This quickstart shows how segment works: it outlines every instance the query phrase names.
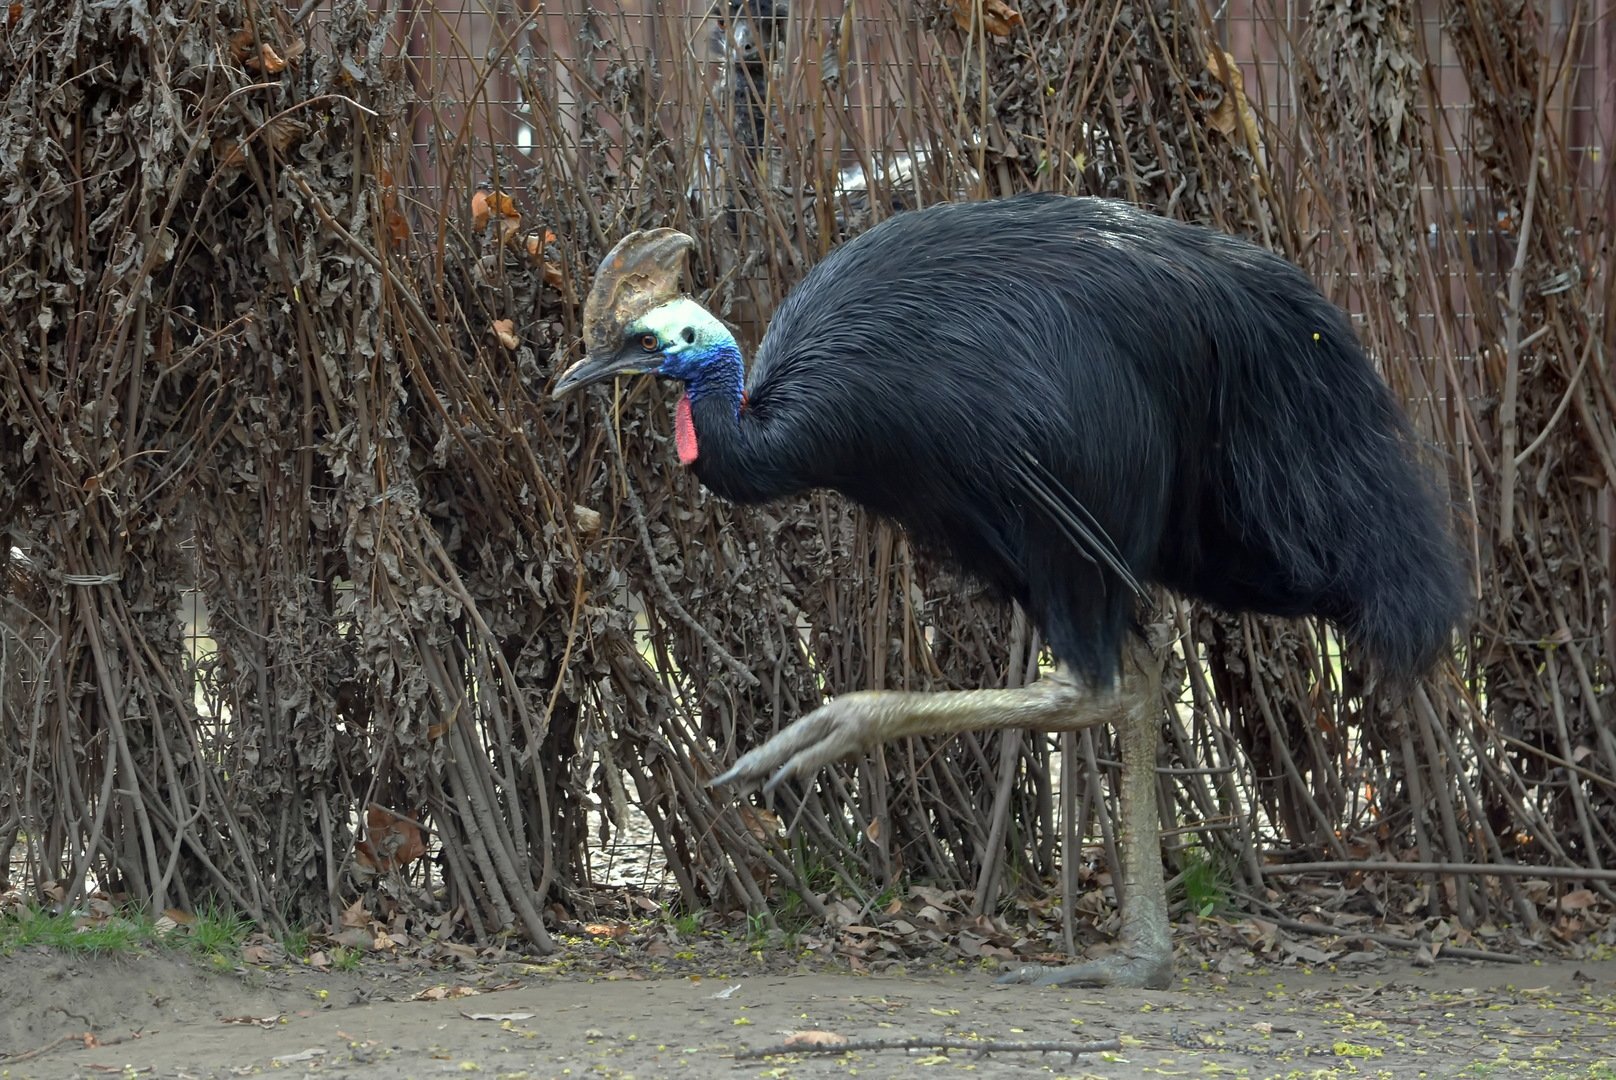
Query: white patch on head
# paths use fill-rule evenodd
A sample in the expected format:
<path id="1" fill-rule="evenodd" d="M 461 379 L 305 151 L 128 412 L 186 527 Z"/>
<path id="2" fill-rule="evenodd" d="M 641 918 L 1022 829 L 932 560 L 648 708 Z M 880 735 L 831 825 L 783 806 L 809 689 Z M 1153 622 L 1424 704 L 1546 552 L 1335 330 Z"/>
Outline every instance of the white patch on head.
<path id="1" fill-rule="evenodd" d="M 630 336 L 653 332 L 662 343 L 666 353 L 673 354 L 688 348 L 705 349 L 722 342 L 733 342 L 733 336 L 719 320 L 698 303 L 685 296 L 654 308 L 627 329 Z"/>

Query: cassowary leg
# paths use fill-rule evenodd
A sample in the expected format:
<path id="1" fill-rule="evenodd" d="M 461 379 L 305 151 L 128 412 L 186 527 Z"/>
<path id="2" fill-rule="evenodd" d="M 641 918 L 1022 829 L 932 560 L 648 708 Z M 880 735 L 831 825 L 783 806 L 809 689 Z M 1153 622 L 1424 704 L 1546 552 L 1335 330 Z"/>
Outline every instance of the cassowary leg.
<path id="1" fill-rule="evenodd" d="M 1062 667 L 1030 685 L 1019 689 L 920 693 L 865 691 L 845 694 L 802 718 L 747 754 L 712 785 L 765 781 L 766 792 L 790 777 L 810 777 L 825 765 L 901 737 L 1015 728 L 1076 731 L 1110 722 L 1118 731 L 1122 757 L 1121 781 L 1123 874 L 1121 949 L 1112 957 L 1067 967 L 1025 967 L 1007 975 L 1003 981 L 1059 985 L 1104 985 L 1158 988 L 1167 986 L 1172 974 L 1171 940 L 1159 843 L 1159 821 L 1155 787 L 1162 661 L 1147 643 L 1131 640 L 1124 656 L 1119 687 L 1097 690 Z"/>
<path id="2" fill-rule="evenodd" d="M 1158 699 L 1161 667 L 1158 662 L 1135 675 L 1148 679 L 1149 686 L 1123 688 L 1130 700 L 1126 715 L 1116 723 L 1121 753 L 1120 775 L 1122 886 L 1119 898 L 1122 928 L 1119 950 L 1105 957 L 1071 965 L 1049 967 L 1038 965 L 1023 966 L 1002 976 L 999 982 L 1052 986 L 1111 986 L 1161 989 L 1170 985 L 1173 969 L 1171 933 L 1160 848 L 1160 822 L 1155 780 L 1156 755 L 1159 738 Z"/>
<path id="3" fill-rule="evenodd" d="M 1126 694 L 1119 690 L 1093 688 L 1062 666 L 1032 684 L 1015 689 L 933 692 L 861 691 L 846 693 L 801 718 L 741 758 L 729 770 L 711 782 L 713 786 L 764 781 L 766 793 L 791 777 L 808 778 L 824 766 L 905 736 L 942 735 L 1013 728 L 1077 730 L 1110 722 L 1121 723 L 1127 711 Z"/>

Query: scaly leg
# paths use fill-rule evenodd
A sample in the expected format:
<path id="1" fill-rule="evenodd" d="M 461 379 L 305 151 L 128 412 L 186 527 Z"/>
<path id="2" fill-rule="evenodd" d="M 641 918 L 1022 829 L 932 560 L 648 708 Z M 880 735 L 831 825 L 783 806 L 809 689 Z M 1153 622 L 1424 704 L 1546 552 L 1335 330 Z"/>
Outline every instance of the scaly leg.
<path id="1" fill-rule="evenodd" d="M 1159 661 L 1139 674 L 1149 678 L 1149 692 L 1130 695 L 1130 708 L 1116 725 L 1121 751 L 1120 789 L 1123 886 L 1119 893 L 1122 925 L 1120 949 L 1111 955 L 1082 963 L 1050 967 L 1030 964 L 1003 975 L 999 982 L 1052 986 L 1112 986 L 1163 989 L 1170 985 L 1173 969 L 1171 932 L 1160 849 L 1160 819 L 1155 783 L 1156 754 L 1159 738 L 1158 697 L 1161 667 Z"/>
<path id="2" fill-rule="evenodd" d="M 1109 722 L 1117 727 L 1122 752 L 1121 795 L 1123 822 L 1122 949 L 1115 956 L 1068 967 L 1023 967 L 1001 980 L 1049 985 L 1106 985 L 1158 988 L 1167 986 L 1172 972 L 1171 940 L 1159 844 L 1159 821 L 1154 776 L 1162 661 L 1147 643 L 1130 639 L 1123 661 L 1121 683 L 1114 689 L 1094 689 L 1063 667 L 1023 688 L 929 693 L 862 691 L 843 695 L 802 718 L 738 760 L 732 768 L 711 782 L 713 786 L 765 780 L 766 793 L 790 777 L 809 777 L 826 765 L 901 737 L 1016 728 L 1080 730 Z"/>

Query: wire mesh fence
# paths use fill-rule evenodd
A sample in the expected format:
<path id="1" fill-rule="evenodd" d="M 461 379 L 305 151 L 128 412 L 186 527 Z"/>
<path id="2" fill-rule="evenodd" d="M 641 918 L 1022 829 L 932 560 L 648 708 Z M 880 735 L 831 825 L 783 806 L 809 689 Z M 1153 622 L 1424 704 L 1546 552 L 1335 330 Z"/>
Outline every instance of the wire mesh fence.
<path id="1" fill-rule="evenodd" d="M 545 948 L 547 905 L 588 905 L 592 880 L 666 881 L 686 905 L 766 911 L 789 894 L 810 911 L 916 879 L 970 891 L 980 912 L 1012 895 L 1090 889 L 1114 845 L 1107 738 L 1015 735 L 902 742 L 765 807 L 704 788 L 738 752 L 836 692 L 1011 685 L 1036 677 L 1041 646 L 1022 620 L 911 550 L 902 535 L 828 494 L 754 510 L 719 504 L 672 464 L 670 403 L 654 385 L 619 386 L 610 411 L 548 400 L 546 386 L 578 350 L 578 308 L 596 260 L 628 228 L 670 224 L 696 236 L 695 289 L 753 344 L 778 298 L 838 240 L 910 205 L 1039 189 L 1113 196 L 1252 236 L 1302 263 L 1355 317 L 1366 344 L 1448 471 L 1477 590 L 1477 620 L 1450 663 L 1401 703 L 1370 687 L 1327 628 L 1167 605 L 1177 642 L 1159 790 L 1179 822 L 1163 854 L 1177 871 L 1213 864 L 1233 888 L 1263 895 L 1299 863 L 1546 864 L 1601 870 L 1612 857 L 1610 539 L 1616 436 L 1609 366 L 1614 24 L 1589 3 L 1108 2 L 608 5 L 154 3 L 141 7 L 69 3 L 0 12 L 0 179 L 0 464 L 7 573 L 0 594 L 0 846 L 13 886 L 70 902 L 92 887 L 160 907 L 222 901 L 272 926 L 331 918 L 353 893 L 481 941 L 513 929 Z M 1424 871 L 1413 879 L 1423 911 L 1538 926 L 1541 896 L 1516 878 Z M 624 865 L 623 837 L 655 857 Z"/>

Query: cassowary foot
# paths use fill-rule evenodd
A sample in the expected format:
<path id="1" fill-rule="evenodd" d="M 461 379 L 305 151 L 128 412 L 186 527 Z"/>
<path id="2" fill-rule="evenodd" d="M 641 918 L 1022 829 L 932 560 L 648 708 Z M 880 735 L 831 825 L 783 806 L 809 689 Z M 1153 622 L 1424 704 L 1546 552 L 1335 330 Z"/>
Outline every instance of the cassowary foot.
<path id="1" fill-rule="evenodd" d="M 821 767 L 872 748 L 888 737 L 884 730 L 898 709 L 898 700 L 906 696 L 894 692 L 865 691 L 842 695 L 791 724 L 763 744 L 742 756 L 731 768 L 710 782 L 710 786 L 763 782 L 766 794 L 789 778 L 813 776 Z"/>
<path id="2" fill-rule="evenodd" d="M 1163 949 L 1137 952 L 1124 952 L 1076 964 L 1055 966 L 1026 965 L 1002 974 L 996 983 L 1057 987 L 1110 987 L 1148 989 L 1165 989 L 1172 983 L 1173 961 L 1170 943 L 1163 942 Z"/>

